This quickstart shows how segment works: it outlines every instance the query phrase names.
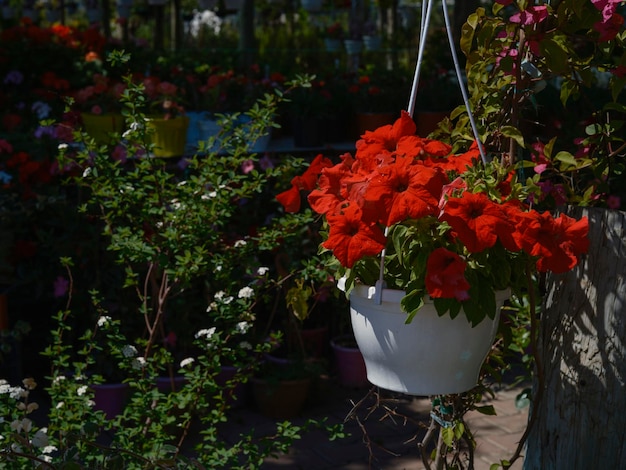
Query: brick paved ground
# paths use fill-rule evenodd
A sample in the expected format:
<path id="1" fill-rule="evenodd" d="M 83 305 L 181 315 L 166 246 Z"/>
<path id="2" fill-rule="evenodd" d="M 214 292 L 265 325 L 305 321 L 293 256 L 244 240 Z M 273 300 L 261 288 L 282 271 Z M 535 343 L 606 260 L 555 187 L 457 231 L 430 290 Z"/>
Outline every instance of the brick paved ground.
<path id="1" fill-rule="evenodd" d="M 382 418 L 385 414 L 379 406 L 366 418 L 367 406 L 375 403 L 369 398 L 359 410 L 360 423 L 353 419 L 344 424 L 349 437 L 330 442 L 322 431 L 311 431 L 295 444 L 287 455 L 267 459 L 264 468 L 268 470 L 294 469 L 313 470 L 331 469 L 362 470 L 370 469 L 397 470 L 406 469 L 421 470 L 425 468 L 420 460 L 417 445 L 424 435 L 431 408 L 431 400 L 383 392 L 384 404 L 399 413 L 410 417 L 410 421 L 403 423 L 401 419 Z M 503 387 L 490 402 L 496 410 L 497 416 L 486 416 L 475 412 L 465 416 L 477 442 L 474 464 L 476 470 L 488 470 L 490 465 L 511 457 L 525 428 L 528 409 L 518 410 L 515 405 L 515 398 L 522 389 Z M 323 385 L 308 404 L 301 416 L 292 421 L 302 423 L 305 419 L 326 417 L 330 423 L 343 422 L 355 403 L 366 396 L 368 389 L 347 389 L 330 382 Z M 236 411 L 236 417 L 224 432 L 234 434 L 254 428 L 260 433 L 271 433 L 275 426 L 274 420 L 262 416 L 251 407 L 246 407 Z M 365 442 L 361 424 L 368 434 L 370 450 Z M 518 470 L 522 469 L 522 458 L 511 469 Z"/>

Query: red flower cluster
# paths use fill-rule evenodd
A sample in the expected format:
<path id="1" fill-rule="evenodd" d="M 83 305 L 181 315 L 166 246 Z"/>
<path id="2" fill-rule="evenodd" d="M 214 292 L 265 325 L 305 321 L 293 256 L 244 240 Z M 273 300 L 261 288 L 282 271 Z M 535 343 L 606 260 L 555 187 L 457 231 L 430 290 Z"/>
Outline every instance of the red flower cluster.
<path id="1" fill-rule="evenodd" d="M 498 187 L 498 195 L 470 187 L 464 181 L 464 174 L 480 161 L 478 150 L 474 147 L 462 154 L 451 155 L 449 145 L 415 135 L 415 123 L 404 111 L 395 123 L 365 133 L 357 143 L 355 156 L 343 154 L 340 163 L 333 165 L 328 158 L 318 155 L 304 174 L 293 179 L 292 188 L 276 197 L 289 213 L 300 209 L 300 191 L 309 191 L 308 200 L 313 210 L 325 216 L 329 227 L 328 238 L 321 245 L 330 250 L 344 267 L 351 268 L 362 259 L 380 254 L 386 247 L 397 251 L 412 249 L 411 239 L 401 246 L 390 247 L 386 228 L 399 224 L 415 227 L 427 232 L 426 240 L 437 240 L 427 252 L 424 282 L 427 293 L 434 298 L 454 298 L 460 301 L 468 300 L 470 285 L 465 275 L 469 257 L 483 253 L 499 244 L 509 252 L 516 253 L 522 251 L 535 258 L 538 271 L 566 272 L 577 264 L 578 255 L 588 250 L 587 219 L 575 220 L 561 214 L 556 220 L 552 215 L 532 210 L 509 194 L 512 174 Z"/>

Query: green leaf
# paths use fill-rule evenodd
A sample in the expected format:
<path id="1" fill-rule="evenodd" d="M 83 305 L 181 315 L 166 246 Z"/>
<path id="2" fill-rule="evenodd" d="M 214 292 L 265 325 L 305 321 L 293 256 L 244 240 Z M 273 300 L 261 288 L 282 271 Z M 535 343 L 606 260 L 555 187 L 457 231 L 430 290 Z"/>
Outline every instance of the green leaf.
<path id="1" fill-rule="evenodd" d="M 566 168 L 576 167 L 577 165 L 577 161 L 575 157 L 570 153 L 565 151 L 559 151 L 555 157 L 555 161 L 556 160 L 560 162 L 566 166 Z"/>
<path id="2" fill-rule="evenodd" d="M 454 430 L 453 426 L 448 428 L 441 428 L 440 430 L 444 443 L 449 447 L 451 447 L 454 441 L 455 436 L 454 434 Z"/>
<path id="3" fill-rule="evenodd" d="M 486 405 L 484 406 L 476 407 L 475 410 L 480 413 L 485 415 L 492 416 L 496 416 L 497 414 L 495 409 L 493 405 Z"/>
<path id="4" fill-rule="evenodd" d="M 566 46 L 560 41 L 555 40 L 555 38 L 544 38 L 544 40 L 540 41 L 540 49 L 545 58 L 545 63 L 550 64 L 550 68 L 553 73 L 559 75 L 564 75 L 568 70 L 568 62 L 569 52 Z"/>
<path id="5" fill-rule="evenodd" d="M 505 136 L 514 140 L 515 140 L 518 145 L 523 148 L 525 147 L 523 135 L 520 130 L 513 126 L 503 126 L 501 129 L 501 133 Z"/>

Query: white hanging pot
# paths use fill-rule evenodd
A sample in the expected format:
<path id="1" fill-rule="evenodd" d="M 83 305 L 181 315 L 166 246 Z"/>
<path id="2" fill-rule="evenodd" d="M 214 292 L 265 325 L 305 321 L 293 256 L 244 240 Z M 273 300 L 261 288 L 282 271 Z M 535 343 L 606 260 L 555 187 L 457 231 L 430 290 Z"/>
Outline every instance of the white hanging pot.
<path id="1" fill-rule="evenodd" d="M 466 391 L 476 386 L 481 367 L 491 347 L 497 330 L 500 309 L 510 294 L 509 290 L 496 292 L 497 312 L 494 319 L 486 318 L 473 329 L 462 311 L 454 320 L 448 315 L 439 317 L 432 301 L 425 300 L 425 304 L 417 313 L 410 324 L 405 324 L 407 314 L 400 308 L 400 302 L 405 294 L 402 290 L 383 289 L 381 305 L 376 304 L 374 300 L 375 287 L 361 286 L 354 287 L 350 294 L 350 304 L 351 320 L 355 338 L 365 360 L 368 380 L 373 384 L 389 390 L 419 396 L 454 394 Z"/>

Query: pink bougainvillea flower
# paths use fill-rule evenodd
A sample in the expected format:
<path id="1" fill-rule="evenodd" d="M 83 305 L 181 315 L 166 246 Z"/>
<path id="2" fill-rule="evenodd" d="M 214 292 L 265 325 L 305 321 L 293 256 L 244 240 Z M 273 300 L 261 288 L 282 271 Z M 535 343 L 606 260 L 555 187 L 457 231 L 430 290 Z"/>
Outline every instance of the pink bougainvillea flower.
<path id="1" fill-rule="evenodd" d="M 611 195 L 607 197 L 606 203 L 608 208 L 610 209 L 619 210 L 621 206 L 621 198 L 615 195 Z"/>
<path id="2" fill-rule="evenodd" d="M 454 298 L 460 301 L 468 300 L 469 296 L 468 291 L 470 286 L 464 275 L 466 263 L 459 255 L 444 248 L 436 248 L 429 256 L 427 261 L 425 283 L 426 289 L 429 295 L 434 298 Z"/>
<path id="3" fill-rule="evenodd" d="M 600 33 L 599 41 L 604 42 L 609 41 L 615 38 L 620 31 L 624 22 L 624 17 L 617 13 L 614 13 L 611 17 L 603 21 L 597 22 L 594 25 L 594 29 Z"/>
<path id="4" fill-rule="evenodd" d="M 510 21 L 513 23 L 518 23 L 525 26 L 530 25 L 534 25 L 543 22 L 548 16 L 548 9 L 546 5 L 538 5 L 536 6 L 530 6 L 525 10 L 515 14 L 510 17 Z"/>
<path id="5" fill-rule="evenodd" d="M 386 245 L 386 239 L 381 229 L 375 223 L 367 223 L 362 220 L 362 211 L 357 205 L 349 205 L 341 210 L 327 216 L 329 231 L 328 239 L 322 243 L 323 247 L 330 250 L 343 266 L 350 268 L 358 261 L 366 256 L 374 256 L 380 253 Z"/>

